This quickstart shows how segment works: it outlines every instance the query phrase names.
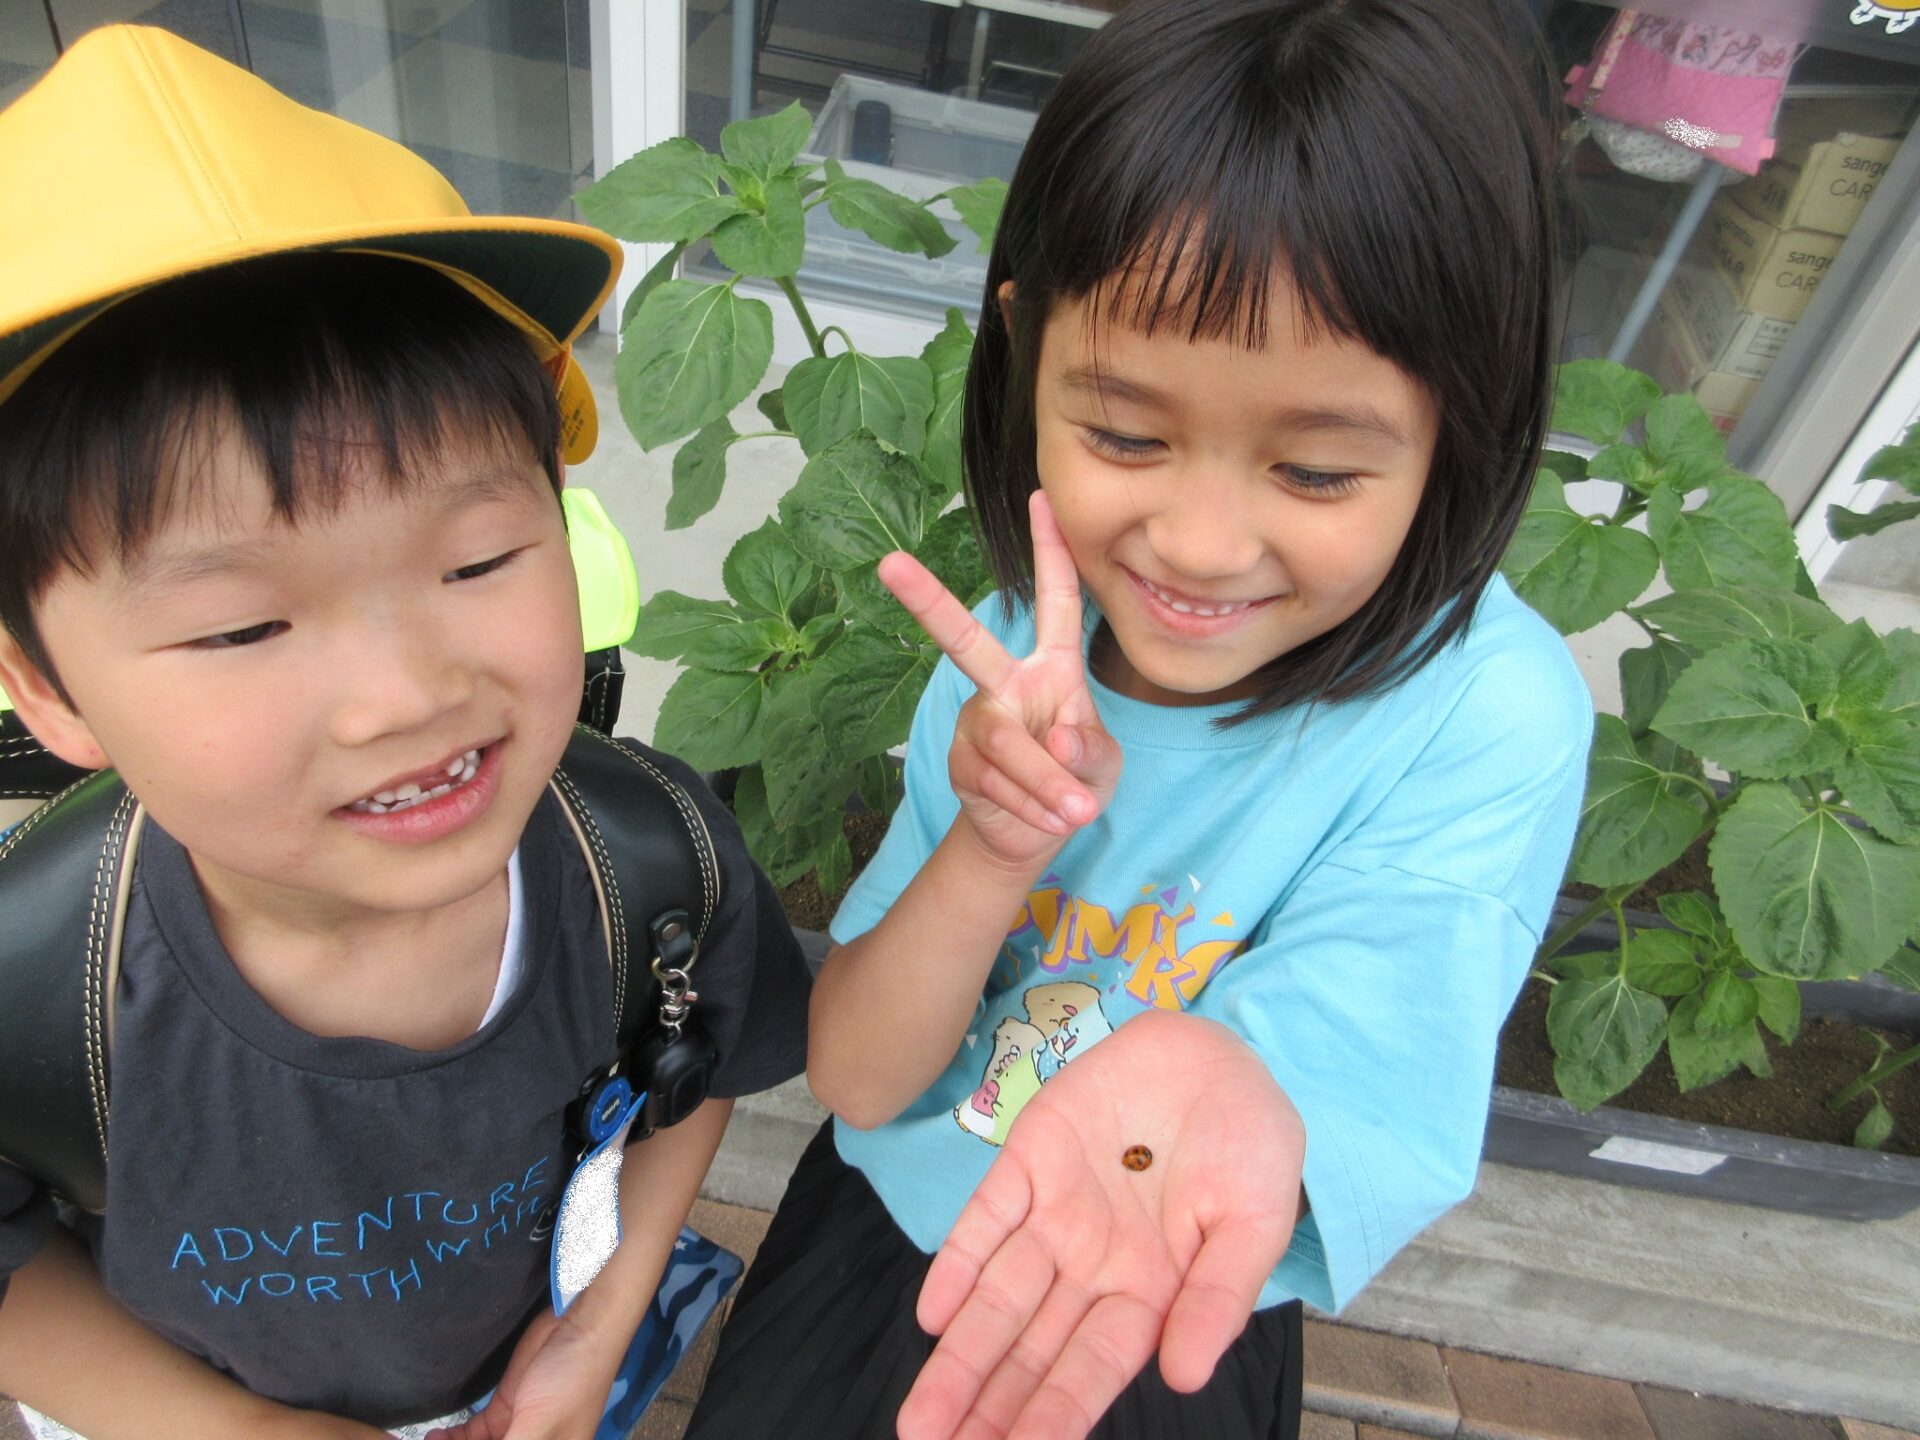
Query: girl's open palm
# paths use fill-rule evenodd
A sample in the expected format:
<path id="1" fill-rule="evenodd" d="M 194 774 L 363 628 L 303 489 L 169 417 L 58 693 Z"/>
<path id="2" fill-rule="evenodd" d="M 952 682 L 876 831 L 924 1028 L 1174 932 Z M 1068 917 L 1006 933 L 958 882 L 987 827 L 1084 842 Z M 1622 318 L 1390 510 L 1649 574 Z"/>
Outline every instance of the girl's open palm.
<path id="1" fill-rule="evenodd" d="M 917 1305 L 920 1325 L 941 1338 L 903 1406 L 897 1427 L 904 1440 L 1080 1440 L 1158 1349 L 1161 1374 L 1175 1391 L 1198 1390 L 1246 1322 L 1297 1221 L 1305 1139 L 1298 1115 L 1256 1054 L 1224 1027 L 1196 1017 L 1155 1011 L 1128 1021 L 1059 1073 L 1029 1100 L 928 1271 Z M 1132 1169 L 1122 1158 L 1138 1144 L 1152 1153 L 1146 1169 Z"/>
<path id="2" fill-rule="evenodd" d="M 1121 769 L 1121 751 L 1102 726 L 1088 688 L 1083 657 L 1080 588 L 1073 561 L 1042 491 L 1035 491 L 1030 502 L 1034 551 L 1036 645 L 1032 654 L 1016 661 L 921 562 L 900 551 L 885 558 L 878 569 L 882 580 L 978 691 L 959 713 L 949 760 L 949 777 L 968 823 L 990 854 L 1012 866 L 1026 866 L 1051 855 L 1068 835 L 1097 816 L 1111 797 Z"/>

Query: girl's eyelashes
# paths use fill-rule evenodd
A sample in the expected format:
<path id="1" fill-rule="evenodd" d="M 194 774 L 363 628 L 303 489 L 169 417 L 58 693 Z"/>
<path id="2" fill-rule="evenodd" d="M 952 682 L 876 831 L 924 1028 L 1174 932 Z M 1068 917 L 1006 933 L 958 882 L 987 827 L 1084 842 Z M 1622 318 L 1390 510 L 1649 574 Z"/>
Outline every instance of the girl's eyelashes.
<path id="1" fill-rule="evenodd" d="M 447 581 L 460 581 L 476 579 L 503 569 L 517 559 L 522 552 L 517 549 L 485 560 L 450 571 L 443 579 Z"/>
<path id="2" fill-rule="evenodd" d="M 1087 425 L 1083 430 L 1090 445 L 1096 450 L 1116 459 L 1139 459 L 1150 455 L 1160 448 L 1161 442 L 1154 439 L 1122 435 Z"/>
<path id="3" fill-rule="evenodd" d="M 189 648 L 208 649 L 236 648 L 256 644 L 290 628 L 285 621 L 269 621 L 214 635 L 207 636 L 189 642 Z"/>
<path id="4" fill-rule="evenodd" d="M 1291 464 L 1278 467 L 1288 484 L 1297 490 L 1318 497 L 1331 498 L 1347 494 L 1358 486 L 1359 480 L 1355 473 L 1317 471 Z"/>

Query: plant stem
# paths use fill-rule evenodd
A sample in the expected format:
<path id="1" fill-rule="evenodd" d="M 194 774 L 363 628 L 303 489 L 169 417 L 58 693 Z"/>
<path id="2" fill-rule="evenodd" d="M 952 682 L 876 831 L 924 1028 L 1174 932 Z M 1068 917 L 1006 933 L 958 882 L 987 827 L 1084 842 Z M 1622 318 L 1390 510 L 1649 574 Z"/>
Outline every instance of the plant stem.
<path id="1" fill-rule="evenodd" d="M 791 276 L 779 278 L 776 283 L 789 300 L 814 356 L 824 358 L 825 354 L 822 340 Z"/>
<path id="2" fill-rule="evenodd" d="M 823 343 L 826 336 L 836 334 L 840 337 L 848 352 L 857 352 L 858 348 L 849 334 L 841 327 L 837 325 L 829 325 L 820 332 Z"/>
<path id="3" fill-rule="evenodd" d="M 1869 1088 L 1876 1086 L 1897 1072 L 1920 1061 L 1920 1044 L 1891 1057 L 1837 1092 L 1826 1103 L 1830 1110 L 1838 1111 Z"/>
<path id="4" fill-rule="evenodd" d="M 782 438 L 797 439 L 795 433 L 787 430 L 772 429 L 759 431 L 738 433 L 728 443 L 761 438 Z"/>
<path id="5" fill-rule="evenodd" d="M 1592 921 L 1607 910 L 1617 898 L 1610 889 L 1590 902 L 1546 938 L 1536 952 L 1536 960 L 1546 960 L 1555 955 Z M 1631 886 L 1620 893 L 1631 893 Z"/>
<path id="6" fill-rule="evenodd" d="M 1530 971 L 1529 978 L 1538 980 L 1550 986 L 1560 984 L 1560 978 L 1547 971 L 1536 968 Z"/>

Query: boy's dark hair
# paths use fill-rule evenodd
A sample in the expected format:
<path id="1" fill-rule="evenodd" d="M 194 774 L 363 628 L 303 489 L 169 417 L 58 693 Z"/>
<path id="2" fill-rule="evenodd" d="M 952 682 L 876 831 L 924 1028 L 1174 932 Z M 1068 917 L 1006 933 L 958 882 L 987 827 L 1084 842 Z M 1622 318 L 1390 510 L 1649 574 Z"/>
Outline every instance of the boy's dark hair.
<path id="1" fill-rule="evenodd" d="M 1355 616 L 1266 666 L 1263 689 L 1233 721 L 1308 699 L 1340 700 L 1381 690 L 1435 654 L 1465 627 L 1524 510 L 1550 412 L 1554 232 L 1548 78 L 1531 24 L 1492 0 L 1168 0 L 1131 6 L 1089 42 L 1041 112 L 1013 180 L 989 260 L 982 316 L 966 383 L 964 450 L 968 495 L 1006 601 L 1032 597 L 1026 498 L 1036 486 L 1034 388 L 1042 329 L 1055 304 L 1098 296 L 1110 321 L 1259 345 L 1265 333 L 1267 288 L 1277 262 L 1286 267 L 1308 323 L 1362 343 L 1419 381 L 1438 403 L 1440 428 L 1428 482 L 1412 528 L 1386 580 Z M 996 297 L 1013 281 L 1011 334 Z"/>
<path id="2" fill-rule="evenodd" d="M 345 452 L 371 453 L 387 482 L 403 488 L 451 436 L 485 436 L 539 461 L 558 492 L 561 431 L 554 381 L 521 331 L 450 279 L 421 264 L 382 256 L 296 253 L 233 264 L 166 282 L 114 305 L 52 354 L 0 408 L 0 620 L 43 674 L 60 684 L 34 621 L 33 603 L 64 566 L 88 573 L 105 550 L 123 557 L 136 553 L 193 485 L 191 469 L 225 425 L 244 442 L 269 482 L 275 512 L 291 521 L 338 503 L 349 483 Z"/>

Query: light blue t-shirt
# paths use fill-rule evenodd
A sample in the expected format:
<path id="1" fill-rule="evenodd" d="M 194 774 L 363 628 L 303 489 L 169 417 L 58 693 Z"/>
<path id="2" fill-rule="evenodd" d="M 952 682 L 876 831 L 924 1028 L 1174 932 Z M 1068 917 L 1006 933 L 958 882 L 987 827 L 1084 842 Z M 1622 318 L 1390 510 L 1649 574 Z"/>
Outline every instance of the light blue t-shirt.
<path id="1" fill-rule="evenodd" d="M 943 1075 L 894 1121 L 868 1132 L 837 1124 L 839 1153 L 866 1175 L 908 1237 L 929 1253 L 942 1242 L 1025 1101 L 1065 1065 L 1151 1004 L 1223 1022 L 1260 1054 L 1303 1118 L 1308 1142 L 1303 1177 L 1311 1209 L 1259 1298 L 1262 1309 L 1296 1296 L 1327 1310 L 1342 1308 L 1403 1244 L 1472 1189 L 1484 1135 L 1497 1033 L 1526 974 L 1573 843 L 1594 716 L 1587 690 L 1561 639 L 1496 577 L 1458 641 L 1382 697 L 1281 711 L 1221 732 L 1212 723 L 1235 707 L 1159 707 L 1091 684 L 1098 711 L 1126 757 L 1117 792 L 1102 817 L 1073 836 L 1031 893 L 999 953 L 974 1022 Z M 957 712 L 974 686 L 943 660 L 922 697 L 908 745 L 904 800 L 875 859 L 856 882 L 830 928 L 842 944 L 872 927 L 931 853 L 958 813 L 945 768 Z M 1014 656 L 1030 653 L 1035 637 L 1030 611 L 1006 625 L 993 598 L 975 612 Z"/>

